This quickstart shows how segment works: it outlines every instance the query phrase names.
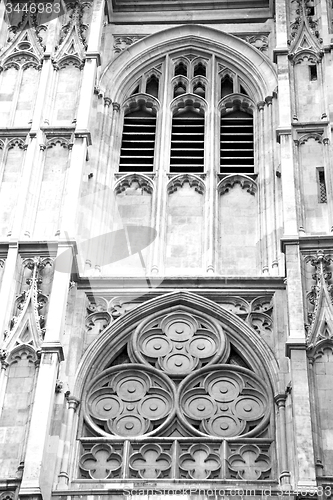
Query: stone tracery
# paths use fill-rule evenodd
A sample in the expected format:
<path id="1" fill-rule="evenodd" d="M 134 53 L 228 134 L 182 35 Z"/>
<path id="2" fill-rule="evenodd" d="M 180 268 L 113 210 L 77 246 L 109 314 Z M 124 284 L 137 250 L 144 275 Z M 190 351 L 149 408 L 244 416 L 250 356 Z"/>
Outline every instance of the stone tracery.
<path id="1" fill-rule="evenodd" d="M 271 463 L 270 410 L 272 402 L 270 391 L 263 380 L 250 369 L 227 363 L 232 351 L 229 339 L 218 322 L 202 313 L 172 307 L 165 313 L 154 314 L 141 322 L 133 333 L 127 346 L 130 363 L 117 365 L 105 369 L 89 383 L 84 404 L 84 422 L 89 436 L 95 435 L 97 440 L 103 438 L 103 444 L 93 438 L 80 438 L 82 449 L 79 465 L 81 477 L 93 479 L 108 479 L 126 477 L 157 480 L 175 478 L 197 480 L 216 479 L 226 477 L 233 479 L 267 479 L 271 477 Z M 222 442 L 230 440 L 233 446 L 225 447 Z"/>

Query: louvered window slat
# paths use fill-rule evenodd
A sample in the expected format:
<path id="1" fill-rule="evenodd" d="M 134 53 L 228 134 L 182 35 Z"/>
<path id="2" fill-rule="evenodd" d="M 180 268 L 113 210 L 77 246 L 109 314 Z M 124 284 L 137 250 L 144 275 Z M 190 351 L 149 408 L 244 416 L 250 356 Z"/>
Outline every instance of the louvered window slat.
<path id="1" fill-rule="evenodd" d="M 234 174 L 238 173 L 245 174 L 254 174 L 254 147 L 253 124 L 253 117 L 242 111 L 237 111 L 221 117 L 220 152 L 220 173 L 225 174 Z"/>
<path id="2" fill-rule="evenodd" d="M 156 133 L 156 117 L 142 111 L 142 116 L 137 116 L 137 111 L 134 116 L 130 114 L 124 117 L 124 123 L 120 158 L 119 172 L 149 172 L 153 171 L 154 161 L 155 133 Z"/>
<path id="3" fill-rule="evenodd" d="M 204 168 L 204 116 L 195 116 L 195 111 L 188 116 L 174 116 L 172 122 L 171 148 L 170 165 L 170 173 L 191 172 L 195 173 L 203 172 Z"/>

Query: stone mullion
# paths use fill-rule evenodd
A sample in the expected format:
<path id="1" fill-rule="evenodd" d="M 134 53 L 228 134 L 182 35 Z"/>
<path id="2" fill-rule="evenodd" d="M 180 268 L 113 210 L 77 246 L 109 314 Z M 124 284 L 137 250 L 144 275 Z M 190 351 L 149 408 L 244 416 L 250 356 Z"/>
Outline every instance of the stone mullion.
<path id="1" fill-rule="evenodd" d="M 19 95 L 23 77 L 23 70 L 21 66 L 18 72 L 18 77 L 15 85 L 15 89 L 13 94 L 13 98 L 11 104 L 11 109 L 9 115 L 8 126 L 13 128 L 14 124 L 16 111 Z"/>
<path id="2" fill-rule="evenodd" d="M 265 153 L 264 139 L 265 137 L 265 119 L 264 114 L 265 102 L 261 101 L 257 104 L 258 112 L 258 124 L 257 128 L 258 134 L 257 140 L 258 148 L 258 175 L 259 173 L 258 183 L 260 187 L 258 195 L 259 205 L 259 219 L 260 223 L 259 228 L 259 235 L 260 241 L 261 269 L 260 271 L 264 274 L 268 273 L 267 225 L 266 202 L 266 168 L 265 164 L 267 159 Z"/>
<path id="3" fill-rule="evenodd" d="M 272 260 L 271 264 L 272 270 L 272 274 L 278 274 L 278 257 L 279 251 L 277 237 L 278 224 L 277 223 L 277 202 L 275 166 L 276 166 L 275 149 L 274 123 L 273 108 L 273 96 L 269 96 L 265 99 L 267 106 L 267 127 L 269 130 L 269 166 L 268 170 L 269 178 L 269 187 L 268 191 L 271 204 L 268 208 L 268 226 L 271 232 L 271 254 Z"/>
<path id="4" fill-rule="evenodd" d="M 37 381 L 35 396 L 27 442 L 27 449 L 25 457 L 25 463 L 22 481 L 19 493 L 20 497 L 31 496 L 38 498 L 47 498 L 46 492 L 43 494 L 44 479 L 46 475 L 47 461 L 45 454 L 47 450 L 46 444 L 49 434 L 49 426 L 52 414 L 54 402 L 55 388 L 57 378 L 59 363 L 63 358 L 60 346 L 55 343 L 52 345 L 42 346 L 42 352 L 40 368 Z M 61 310 L 59 317 L 63 314 Z"/>
<path id="5" fill-rule="evenodd" d="M 323 142 L 323 147 L 324 169 L 327 198 L 327 215 L 328 223 L 327 232 L 333 233 L 333 173 L 332 146 L 329 138 L 325 138 Z"/>
<path id="6" fill-rule="evenodd" d="M 294 465 L 295 469 L 296 488 L 305 489 L 315 488 L 316 484 L 316 473 L 313 453 L 314 447 L 312 432 L 312 417 L 310 403 L 310 394 L 308 381 L 307 364 L 307 360 L 305 346 L 296 345 L 289 348 L 289 352 L 292 382 L 293 408 L 294 441 L 297 452 Z"/>
<path id="7" fill-rule="evenodd" d="M 301 146 L 298 140 L 293 140 L 294 144 L 293 148 L 294 152 L 294 160 L 295 178 L 294 182 L 295 188 L 295 196 L 297 223 L 297 229 L 298 233 L 306 233 L 306 219 L 303 192 L 304 194 L 304 179 L 302 165 L 300 148 Z"/>
<path id="8" fill-rule="evenodd" d="M 312 415 L 313 435 L 315 462 L 316 473 L 319 477 L 323 475 L 323 456 L 322 443 L 321 428 L 322 430 L 319 408 L 320 408 L 319 403 L 318 393 L 316 389 L 315 378 L 315 359 L 310 357 L 309 362 L 309 379 L 311 403 Z"/>
<path id="9" fill-rule="evenodd" d="M 41 69 L 39 83 L 38 87 L 37 96 L 33 113 L 32 121 L 31 130 L 36 131 L 38 130 L 41 124 L 42 114 L 46 104 L 46 99 L 47 91 L 50 79 L 51 67 L 51 61 L 49 58 L 45 58 Z"/>
<path id="10" fill-rule="evenodd" d="M 166 56 L 165 63 L 165 68 L 163 86 L 164 91 L 160 111 L 159 109 L 160 119 L 160 134 L 161 138 L 159 155 L 155 158 L 157 167 L 155 189 L 156 192 L 155 199 L 161 202 L 156 204 L 156 226 L 157 236 L 153 244 L 151 272 L 154 274 L 161 274 L 164 270 L 164 251 L 166 244 L 166 221 L 167 199 L 167 173 L 169 172 L 170 154 L 171 122 L 172 120 L 170 108 L 170 103 L 172 98 L 170 81 L 171 79 L 170 68 L 171 64 L 168 56 Z"/>
<path id="11" fill-rule="evenodd" d="M 61 464 L 60 472 L 58 476 L 58 485 L 61 487 L 67 487 L 69 480 L 69 469 L 70 461 L 69 463 L 71 445 L 72 435 L 72 431 L 75 413 L 79 405 L 79 401 L 75 397 L 69 396 L 68 399 L 68 406 L 66 428 L 66 435 L 65 439 L 62 459 Z"/>
<path id="12" fill-rule="evenodd" d="M 219 141 L 218 127 L 216 129 L 216 108 L 215 101 L 217 98 L 215 72 L 216 63 L 214 54 L 212 57 L 209 69 L 208 81 L 212 84 L 206 89 L 207 93 L 208 108 L 206 120 L 207 126 L 207 130 L 205 134 L 205 150 L 207 158 L 205 160 L 205 170 L 207 173 L 205 196 L 205 204 L 204 230 L 204 243 L 203 254 L 206 258 L 204 272 L 211 274 L 215 272 L 215 247 L 216 223 L 214 215 L 216 203 L 216 180 L 218 171 L 217 169 L 216 150 L 215 144 Z"/>
<path id="13" fill-rule="evenodd" d="M 22 227 L 25 236 L 31 237 L 33 235 L 35 226 L 39 201 L 41 192 L 42 184 L 45 162 L 45 154 L 46 146 L 42 141 L 39 145 L 39 149 L 38 156 L 36 153 L 35 159 L 33 165 L 33 173 L 34 177 L 30 179 L 31 184 L 29 192 L 34 194 L 31 200 L 31 205 L 26 207 L 26 214 L 22 222 L 23 224 L 27 224 Z M 40 132 L 39 131 L 38 135 L 44 141 Z"/>
<path id="14" fill-rule="evenodd" d="M 0 418 L 2 412 L 5 394 L 6 390 L 7 382 L 7 369 L 9 365 L 7 361 L 5 360 L 5 356 L 1 357 L 1 351 L 0 354 Z"/>
<path id="15" fill-rule="evenodd" d="M 279 434 L 280 456 L 280 461 L 281 469 L 279 477 L 280 481 L 280 484 L 283 489 L 290 489 L 290 473 L 288 467 L 287 441 L 286 430 L 286 422 L 285 405 L 287 394 L 280 394 L 274 397 L 276 403 L 278 407 L 278 416 Z"/>
<path id="16" fill-rule="evenodd" d="M 104 97 L 103 101 L 101 131 L 100 144 L 98 150 L 96 173 L 96 185 L 100 185 L 104 187 L 104 191 L 98 191 L 88 197 L 88 205 L 92 205 L 92 217 L 90 220 L 90 230 L 88 235 L 81 235 L 85 238 L 96 237 L 106 233 L 112 231 L 112 207 L 110 207 L 112 188 L 112 181 L 108 182 L 108 163 L 104 161 L 107 156 L 105 144 L 107 141 L 107 137 L 110 137 L 110 126 L 111 120 L 109 114 L 111 99 Z M 95 255 L 95 265 L 101 265 L 106 260 L 104 255 L 107 250 L 101 246 L 99 249 L 99 255 Z"/>
<path id="17" fill-rule="evenodd" d="M 8 253 L 6 257 L 4 271 L 2 277 L 0 296 L 0 301 L 1 305 L 0 312 L 0 348 L 3 343 L 3 333 L 7 328 L 11 313 L 16 291 L 16 270 L 18 254 L 18 243 L 13 241 L 9 243 Z"/>

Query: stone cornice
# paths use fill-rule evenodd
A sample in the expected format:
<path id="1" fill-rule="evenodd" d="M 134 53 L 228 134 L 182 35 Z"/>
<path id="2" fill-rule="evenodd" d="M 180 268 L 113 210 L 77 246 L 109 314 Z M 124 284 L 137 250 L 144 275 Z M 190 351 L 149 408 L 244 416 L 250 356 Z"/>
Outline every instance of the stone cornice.
<path id="1" fill-rule="evenodd" d="M 325 249 L 323 248 L 333 249 L 333 235 L 322 234 L 324 235 L 313 235 L 301 236 L 295 235 L 285 236 L 281 238 L 280 243 L 282 252 L 285 253 L 287 245 L 299 245 L 301 250 L 316 250 L 320 248 Z"/>

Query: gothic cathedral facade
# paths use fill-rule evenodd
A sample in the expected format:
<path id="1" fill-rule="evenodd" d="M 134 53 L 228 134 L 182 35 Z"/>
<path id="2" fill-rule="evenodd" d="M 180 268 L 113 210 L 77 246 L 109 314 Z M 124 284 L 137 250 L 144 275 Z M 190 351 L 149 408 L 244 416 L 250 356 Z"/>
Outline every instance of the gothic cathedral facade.
<path id="1" fill-rule="evenodd" d="M 1 0 L 0 13 L 0 500 L 171 500 L 224 500 L 330 498 L 333 482 L 333 171 L 331 127 L 333 123 L 333 5 L 331 0 Z"/>

